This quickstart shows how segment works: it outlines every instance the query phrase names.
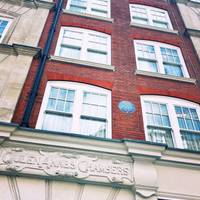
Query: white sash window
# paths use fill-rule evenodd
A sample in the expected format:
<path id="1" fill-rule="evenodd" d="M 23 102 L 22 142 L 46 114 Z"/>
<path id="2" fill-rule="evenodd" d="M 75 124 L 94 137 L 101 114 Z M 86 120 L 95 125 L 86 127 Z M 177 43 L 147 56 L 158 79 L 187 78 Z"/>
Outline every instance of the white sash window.
<path id="1" fill-rule="evenodd" d="M 110 35 L 94 31 L 80 28 L 72 27 L 62 27 L 60 33 L 55 53 L 56 56 L 66 57 L 68 58 L 77 59 L 94 62 L 104 64 L 110 65 L 111 63 L 111 39 Z"/>
<path id="2" fill-rule="evenodd" d="M 37 123 L 36 128 L 52 131 L 81 134 L 107 138 L 111 138 L 111 92 L 105 89 L 90 85 L 78 83 L 57 81 L 50 81 L 47 85 L 40 112 Z"/>
<path id="3" fill-rule="evenodd" d="M 200 107 L 198 104 L 184 100 L 170 97 L 147 95 L 141 96 L 142 105 L 143 117 L 145 128 L 145 132 L 147 140 L 154 142 L 162 143 L 166 143 L 170 147 L 186 148 L 191 150 L 200 151 Z"/>

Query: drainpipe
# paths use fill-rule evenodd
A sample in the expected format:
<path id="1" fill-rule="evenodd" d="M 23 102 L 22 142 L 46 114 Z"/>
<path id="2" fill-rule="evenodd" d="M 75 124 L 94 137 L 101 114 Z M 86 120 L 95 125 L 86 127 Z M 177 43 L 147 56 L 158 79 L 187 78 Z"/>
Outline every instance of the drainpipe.
<path id="1" fill-rule="evenodd" d="M 37 93 L 41 80 L 44 70 L 46 62 L 47 61 L 50 48 L 54 35 L 55 31 L 58 21 L 60 13 L 62 9 L 63 0 L 58 0 L 57 4 L 56 4 L 54 16 L 53 20 L 48 36 L 43 52 L 42 57 L 41 55 L 40 61 L 34 82 L 28 101 L 25 111 L 22 121 L 22 124 L 20 125 L 27 127 L 29 126 L 29 121 L 32 110 L 37 94 Z"/>

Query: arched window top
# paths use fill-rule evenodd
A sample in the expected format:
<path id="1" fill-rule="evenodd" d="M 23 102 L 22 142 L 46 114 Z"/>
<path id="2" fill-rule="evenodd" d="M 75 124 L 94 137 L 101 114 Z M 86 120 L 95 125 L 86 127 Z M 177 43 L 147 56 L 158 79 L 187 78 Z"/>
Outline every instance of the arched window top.
<path id="1" fill-rule="evenodd" d="M 103 17 L 107 17 L 110 18 L 110 0 L 68 0 L 67 6 L 66 8 L 71 11 L 79 13 L 86 13 L 92 15 Z"/>
<path id="2" fill-rule="evenodd" d="M 55 54 L 57 56 L 66 57 L 66 58 L 82 60 L 98 63 L 110 65 L 111 63 L 111 39 L 110 35 L 96 31 L 81 28 L 73 27 L 61 27 L 56 49 Z"/>
<path id="3" fill-rule="evenodd" d="M 157 27 L 163 29 L 168 29 L 172 30 L 173 28 L 167 11 L 162 9 L 144 5 L 138 4 L 130 4 L 130 8 L 131 22 L 138 24 L 145 25 L 147 25 Z"/>
<path id="4" fill-rule="evenodd" d="M 135 51 L 136 57 L 137 68 L 140 70 L 164 74 L 171 76 L 185 77 L 189 78 L 189 74 L 186 67 L 182 54 L 181 50 L 180 48 L 176 46 L 158 42 L 154 41 L 140 40 L 134 40 Z"/>
<path id="5" fill-rule="evenodd" d="M 91 85 L 82 83 L 62 81 L 49 81 L 46 88 L 42 104 L 37 123 L 36 128 L 53 131 L 70 133 L 74 133 L 94 136 L 106 138 L 111 138 L 111 91 L 106 89 Z"/>
<path id="6" fill-rule="evenodd" d="M 200 151 L 200 108 L 199 104 L 178 98 L 162 96 L 150 95 L 142 95 L 141 98 L 143 117 L 144 124 L 145 128 L 146 139 L 153 142 L 166 143 L 168 146 L 173 147 L 183 148 Z"/>

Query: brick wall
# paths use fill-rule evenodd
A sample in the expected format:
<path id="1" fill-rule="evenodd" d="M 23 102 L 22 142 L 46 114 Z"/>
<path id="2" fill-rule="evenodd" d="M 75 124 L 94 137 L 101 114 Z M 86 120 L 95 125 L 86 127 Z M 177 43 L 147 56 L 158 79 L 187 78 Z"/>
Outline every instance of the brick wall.
<path id="1" fill-rule="evenodd" d="M 134 75 L 136 68 L 136 63 L 134 54 L 133 39 L 151 40 L 175 45 L 181 48 L 183 55 L 190 77 L 198 79 L 200 76 L 199 63 L 197 59 L 190 39 L 184 36 L 184 26 L 178 12 L 177 8 L 175 4 L 171 4 L 165 1 L 149 0 L 130 0 L 131 3 L 138 3 L 156 7 L 168 10 L 174 29 L 179 31 L 179 35 L 138 28 L 130 26 L 129 0 L 112 0 L 111 11 L 111 15 L 114 19 L 114 23 L 105 22 L 66 14 L 62 14 L 60 18 L 51 48 L 50 54 L 54 54 L 59 32 L 61 26 L 72 26 L 90 29 L 110 34 L 112 41 L 112 63 L 116 68 L 115 72 L 100 69 L 96 69 L 72 64 L 67 64 L 62 62 L 52 61 L 47 62 L 42 80 L 30 119 L 30 127 L 35 127 L 46 84 L 48 80 L 65 80 L 86 83 L 106 88 L 112 90 L 112 122 L 113 138 L 121 138 L 144 139 L 144 131 L 140 100 L 140 95 L 149 94 L 163 95 L 181 98 L 200 103 L 200 90 L 198 84 L 186 83 L 175 81 L 138 75 Z M 38 61 L 34 60 L 26 82 L 14 116 L 12 121 L 20 124 L 29 93 L 38 65 Z M 136 106 L 136 112 L 131 114 L 121 113 L 118 108 L 118 103 L 122 100 L 127 100 L 133 102 Z M 47 36 L 52 18 L 51 12 L 41 38 L 40 46 L 43 47 Z"/>

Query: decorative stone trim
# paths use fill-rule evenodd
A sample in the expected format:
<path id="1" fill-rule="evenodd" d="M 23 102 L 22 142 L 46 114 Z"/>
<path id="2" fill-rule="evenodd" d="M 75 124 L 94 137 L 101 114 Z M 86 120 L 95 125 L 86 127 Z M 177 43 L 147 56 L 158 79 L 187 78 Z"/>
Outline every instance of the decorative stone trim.
<path id="1" fill-rule="evenodd" d="M 14 55 L 18 55 L 35 56 L 39 56 L 41 52 L 41 49 L 40 48 L 28 46 L 17 44 L 7 45 L 9 44 L 0 44 L 0 53 L 5 54 Z"/>
<path id="2" fill-rule="evenodd" d="M 101 138 L 76 134 L 60 133 L 41 130 L 26 128 L 19 127 L 18 125 L 7 123 L 0 122 L 0 136 L 6 137 L 5 146 L 7 141 L 9 145 L 11 141 L 15 143 L 15 144 L 23 142 L 25 146 L 32 146 L 37 145 L 36 148 L 37 150 L 39 145 L 47 150 L 51 150 L 51 148 L 56 148 L 62 150 L 67 148 L 69 149 L 73 149 L 73 153 L 76 150 L 87 151 L 87 155 L 90 152 L 94 152 L 101 155 L 106 154 L 113 156 L 116 155 L 118 158 L 123 157 L 124 162 L 129 160 L 133 157 L 139 158 L 146 158 L 143 160 L 154 160 L 161 161 L 182 163 L 190 165 L 198 165 L 200 169 L 200 152 L 183 149 L 168 148 L 167 145 L 138 140 L 124 139 L 126 140 L 118 140 Z M 7 136 L 5 136 L 4 132 L 8 132 Z"/>
<path id="3" fill-rule="evenodd" d="M 176 30 L 163 29 L 161 28 L 155 27 L 148 25 L 139 24 L 132 22 L 131 21 L 130 26 L 135 27 L 147 29 L 149 29 L 162 32 L 173 34 L 177 35 L 180 33 Z"/>
<path id="4" fill-rule="evenodd" d="M 33 0 L 35 1 L 31 0 L 7 0 L 7 3 L 18 5 L 22 5 L 26 7 L 30 7 L 39 8 L 37 7 L 48 9 L 52 9 L 55 5 L 55 3 L 54 2 L 50 2 L 43 0 Z"/>
<path id="5" fill-rule="evenodd" d="M 170 0 L 174 3 L 182 3 L 189 6 L 197 8 L 200 8 L 200 3 L 194 1 L 188 0 Z"/>
<path id="6" fill-rule="evenodd" d="M 180 194 L 165 192 L 158 192 L 157 194 L 159 198 L 157 199 L 171 200 L 175 199 L 188 200 L 199 200 L 199 196 L 192 195 Z"/>
<path id="7" fill-rule="evenodd" d="M 85 13 L 75 12 L 69 10 L 63 9 L 63 13 L 66 14 L 74 15 L 83 17 L 93 19 L 107 22 L 112 23 L 114 22 L 114 19 L 113 18 L 109 18 L 98 16 L 93 15 Z"/>
<path id="8" fill-rule="evenodd" d="M 111 65 L 109 65 L 97 63 L 81 60 L 68 58 L 57 56 L 55 56 L 51 55 L 50 58 L 50 60 L 61 62 L 70 63 L 79 65 L 89 67 L 101 69 L 113 71 L 115 71 L 115 67 Z"/>
<path id="9" fill-rule="evenodd" d="M 121 140 L 115 140 L 84 136 L 75 134 L 60 133 L 19 127 L 18 125 L 14 124 L 0 122 L 0 172 L 9 176 L 13 175 L 31 177 L 46 178 L 52 180 L 66 180 L 86 184 L 88 183 L 93 184 L 122 187 L 128 189 L 132 188 L 136 200 L 144 200 L 148 198 L 150 200 L 157 200 L 158 196 L 165 196 L 170 193 L 162 193 L 159 189 L 158 181 L 159 177 L 157 170 L 160 166 L 175 167 L 199 170 L 200 166 L 199 152 L 195 152 L 178 149 L 168 149 L 166 145 L 143 141 L 137 141 L 129 139 Z M 171 196 L 181 197 L 185 195 L 172 193 Z M 192 196 L 191 200 L 197 200 Z"/>
<path id="10" fill-rule="evenodd" d="M 186 31 L 190 36 L 199 37 L 200 39 L 200 30 L 194 29 L 188 29 L 187 27 Z"/>
<path id="11" fill-rule="evenodd" d="M 169 75 L 158 73 L 151 72 L 140 70 L 137 69 L 135 72 L 136 75 L 148 76 L 153 77 L 167 79 L 177 81 L 191 83 L 196 84 L 196 79 L 191 78 L 181 77 Z"/>
<path id="12" fill-rule="evenodd" d="M 8 171 L 17 173 L 28 174 L 34 174 L 40 176 L 65 177 L 77 178 L 81 180 L 85 180 L 90 181 L 91 177 L 95 178 L 97 182 L 105 182 L 119 184 L 129 185 L 133 185 L 133 163 L 125 162 L 120 160 L 115 157 L 111 158 L 103 158 L 96 156 L 89 155 L 85 155 L 80 152 L 68 153 L 70 152 L 58 151 L 51 152 L 38 149 L 40 150 L 32 150 L 30 149 L 6 147 L 7 148 L 0 148 L 0 171 Z"/>

